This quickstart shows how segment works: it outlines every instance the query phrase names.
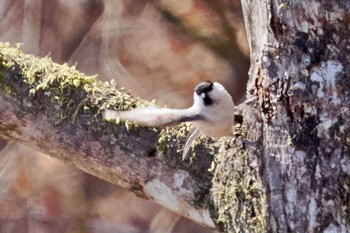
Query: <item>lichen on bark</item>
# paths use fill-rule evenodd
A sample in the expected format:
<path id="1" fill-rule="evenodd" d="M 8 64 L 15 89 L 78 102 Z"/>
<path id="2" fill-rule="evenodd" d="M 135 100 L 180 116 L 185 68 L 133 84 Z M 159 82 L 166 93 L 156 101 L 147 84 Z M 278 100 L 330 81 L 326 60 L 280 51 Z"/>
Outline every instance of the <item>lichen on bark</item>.
<path id="1" fill-rule="evenodd" d="M 349 188 L 347 182 L 349 178 L 349 143 L 345 141 L 349 131 L 349 68 L 349 61 L 347 53 L 349 46 L 348 20 L 349 2 L 294 1 L 286 3 L 279 1 L 242 1 L 249 36 L 252 59 L 250 88 L 258 95 L 264 121 L 264 142 L 262 160 L 263 171 L 262 175 L 267 192 L 269 208 L 268 223 L 271 231 L 286 232 L 346 232 L 349 224 L 347 219 Z"/>
<path id="2" fill-rule="evenodd" d="M 178 199 L 186 210 L 195 210 L 206 214 L 207 203 L 211 201 L 209 195 L 211 174 L 207 171 L 211 161 L 204 153 L 208 145 L 208 140 L 204 140 L 194 149 L 200 155 L 194 159 L 193 163 L 182 163 L 180 153 L 188 131 L 188 125 L 183 124 L 172 129 L 150 129 L 128 122 L 116 124 L 102 119 L 101 113 L 105 108 L 124 110 L 151 104 L 117 88 L 114 82 L 100 82 L 96 76 L 86 76 L 67 64 L 61 65 L 52 62 L 50 58 L 39 58 L 21 52 L 19 47 L 15 48 L 6 43 L 0 43 L 0 98 L 5 101 L 0 105 L 1 109 L 10 109 L 1 113 L 0 122 L 3 129 L 0 134 L 10 140 L 21 141 L 24 137 L 24 144 L 31 146 L 63 161 L 72 163 L 81 169 L 105 180 L 129 189 L 139 196 L 154 199 L 157 203 L 156 197 L 148 196 L 143 188 L 145 184 L 161 175 L 162 180 L 173 181 L 173 172 L 179 170 L 185 171 L 184 185 L 190 183 L 189 192 L 182 193 L 170 182 L 168 187 Z M 213 225 L 204 219 L 196 219 L 202 224 Z M 17 128 L 6 127 L 15 123 L 19 123 Z"/>
<path id="3" fill-rule="evenodd" d="M 19 43 L 16 48 L 11 47 L 9 43 L 0 43 L 0 63 L 1 67 L 0 86 L 2 90 L 9 94 L 16 95 L 23 108 L 28 110 L 32 107 L 30 102 L 40 101 L 41 110 L 55 114 L 55 125 L 62 124 L 63 121 L 67 120 L 73 123 L 80 114 L 87 116 L 91 114 L 96 118 L 104 109 L 129 110 L 141 106 L 145 106 L 153 104 L 139 98 L 130 95 L 123 89 L 118 89 L 114 80 L 107 82 L 102 82 L 97 80 L 97 76 L 87 76 L 66 64 L 60 65 L 53 62 L 49 57 L 41 58 L 26 54 L 20 51 L 21 46 Z M 158 147 L 164 155 L 168 148 L 173 140 L 177 144 L 178 140 L 183 140 L 186 136 L 190 129 L 190 124 L 181 124 L 179 127 L 169 128 L 159 131 L 160 135 L 158 142 Z M 125 122 L 125 126 L 129 129 L 133 127 L 138 127 L 137 123 Z M 17 76 L 13 77 L 8 69 L 17 69 Z"/>
<path id="4" fill-rule="evenodd" d="M 234 134 L 236 135 L 229 140 L 225 140 L 214 159 L 212 170 L 214 171 L 212 193 L 215 206 L 216 222 L 222 231 L 229 232 L 266 232 L 267 226 L 268 206 L 265 186 L 261 178 L 261 170 L 263 161 L 261 159 L 261 152 L 255 149 L 261 146 L 258 130 L 261 125 L 258 120 L 254 118 L 254 113 L 250 110 L 244 108 L 243 112 L 237 112 L 236 119 L 238 119 L 234 128 Z M 254 125 L 253 129 L 248 130 L 249 125 Z"/>

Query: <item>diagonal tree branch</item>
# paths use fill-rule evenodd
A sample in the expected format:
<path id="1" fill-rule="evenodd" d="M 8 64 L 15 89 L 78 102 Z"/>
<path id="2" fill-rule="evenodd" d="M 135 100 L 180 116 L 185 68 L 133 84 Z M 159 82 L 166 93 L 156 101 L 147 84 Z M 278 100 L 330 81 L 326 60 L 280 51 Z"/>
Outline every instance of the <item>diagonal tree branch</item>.
<path id="1" fill-rule="evenodd" d="M 154 130 L 127 123 L 114 124 L 102 120 L 100 112 L 106 108 L 128 109 L 148 103 L 116 89 L 114 83 L 102 83 L 95 78 L 87 76 L 66 65 L 59 65 L 54 63 L 48 58 L 40 58 L 22 53 L 19 48 L 13 48 L 8 45 L 0 42 L 0 137 L 7 140 L 11 140 L 19 142 L 43 152 L 55 158 L 74 165 L 84 171 L 107 181 L 121 186 L 134 192 L 138 196 L 153 200 L 161 205 L 210 228 L 214 228 L 214 224 L 209 212 L 212 202 L 209 194 L 212 176 L 208 171 L 211 164 L 212 155 L 217 149 L 218 142 L 205 138 L 195 149 L 196 154 L 191 163 L 182 163 L 180 153 L 188 130 L 185 124 L 173 129 Z"/>

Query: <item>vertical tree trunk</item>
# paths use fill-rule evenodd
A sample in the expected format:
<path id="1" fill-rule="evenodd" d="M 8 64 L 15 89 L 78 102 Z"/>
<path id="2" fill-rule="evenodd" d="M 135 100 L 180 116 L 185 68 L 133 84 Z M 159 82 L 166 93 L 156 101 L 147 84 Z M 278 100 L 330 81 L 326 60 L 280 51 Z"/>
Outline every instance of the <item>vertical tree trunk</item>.
<path id="1" fill-rule="evenodd" d="M 234 232 L 349 232 L 350 216 L 350 109 L 350 76 L 349 69 L 350 35 L 349 30 L 350 20 L 350 1 L 313 1 L 243 0 L 242 2 L 251 53 L 250 81 L 248 87 L 250 94 L 258 96 L 257 112 L 243 110 L 243 128 L 237 138 L 223 146 L 226 156 L 217 156 L 213 188 L 214 201 L 217 207 L 218 217 L 224 230 Z"/>

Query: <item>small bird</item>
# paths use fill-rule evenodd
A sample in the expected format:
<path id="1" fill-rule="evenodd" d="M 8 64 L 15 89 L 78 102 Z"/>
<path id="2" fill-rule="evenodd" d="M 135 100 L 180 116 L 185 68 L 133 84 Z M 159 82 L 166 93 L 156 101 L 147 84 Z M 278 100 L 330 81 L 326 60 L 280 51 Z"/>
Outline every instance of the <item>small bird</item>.
<path id="1" fill-rule="evenodd" d="M 234 111 L 235 107 L 231 96 L 221 84 L 217 82 L 203 81 L 196 86 L 193 95 L 194 101 L 192 106 L 186 109 L 179 109 L 159 108 L 154 106 L 137 108 L 132 110 L 124 111 L 118 111 L 106 109 L 103 113 L 103 118 L 106 120 L 125 120 L 137 122 L 138 124 L 150 127 L 164 127 L 177 125 L 183 122 L 191 122 L 195 126 L 188 135 L 184 148 L 182 156 L 182 160 L 185 159 L 194 140 L 200 135 L 214 137 L 226 136 L 231 134 L 234 121 Z"/>

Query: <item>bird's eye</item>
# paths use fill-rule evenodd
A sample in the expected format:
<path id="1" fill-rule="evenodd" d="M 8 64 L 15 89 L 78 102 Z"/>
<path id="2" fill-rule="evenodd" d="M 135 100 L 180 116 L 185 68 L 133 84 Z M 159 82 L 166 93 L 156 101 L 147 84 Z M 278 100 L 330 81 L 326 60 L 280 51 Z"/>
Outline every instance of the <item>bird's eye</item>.
<path id="1" fill-rule="evenodd" d="M 202 93 L 202 96 L 201 94 L 203 101 L 204 105 L 207 106 L 212 105 L 213 101 L 213 99 L 206 93 Z"/>

